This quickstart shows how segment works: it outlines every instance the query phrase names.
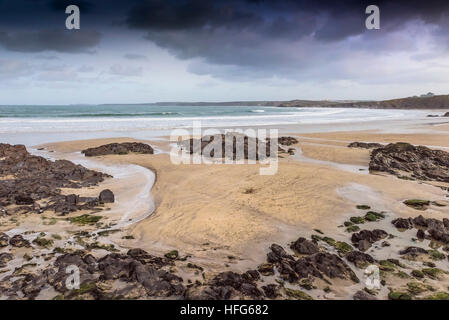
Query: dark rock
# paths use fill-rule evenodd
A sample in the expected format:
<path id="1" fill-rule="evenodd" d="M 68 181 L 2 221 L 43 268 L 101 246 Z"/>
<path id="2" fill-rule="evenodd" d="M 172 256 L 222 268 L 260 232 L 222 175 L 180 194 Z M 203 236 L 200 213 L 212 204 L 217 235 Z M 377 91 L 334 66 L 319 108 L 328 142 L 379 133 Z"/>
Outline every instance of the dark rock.
<path id="1" fill-rule="evenodd" d="M 383 145 L 378 143 L 373 143 L 357 142 L 353 142 L 348 145 L 349 148 L 357 148 L 370 149 L 379 148 L 383 147 Z"/>
<path id="2" fill-rule="evenodd" d="M 65 160 L 50 161 L 42 157 L 34 156 L 30 155 L 24 146 L 20 145 L 13 146 L 8 144 L 0 144 L 0 176 L 14 176 L 14 179 L 10 179 L 0 180 L 0 203 L 3 208 L 13 204 L 16 204 L 23 207 L 17 208 L 17 212 L 35 212 L 40 213 L 46 210 L 59 208 L 60 212 L 67 213 L 77 208 L 73 203 L 73 198 L 66 202 L 66 196 L 61 196 L 61 188 L 78 188 L 94 186 L 109 176 L 95 171 L 89 170 L 81 166 Z M 48 206 L 42 208 L 35 202 L 42 199 L 47 199 Z"/>
<path id="3" fill-rule="evenodd" d="M 13 259 L 13 255 L 10 253 L 0 253 L 0 266 L 1 268 L 5 267 L 7 263 Z"/>
<path id="4" fill-rule="evenodd" d="M 99 201 L 102 203 L 114 203 L 115 199 L 115 197 L 112 191 L 108 189 L 101 191 L 100 195 L 99 196 Z"/>
<path id="5" fill-rule="evenodd" d="M 8 246 L 9 242 L 9 237 L 8 235 L 4 233 L 0 233 L 0 247 L 4 247 Z"/>
<path id="6" fill-rule="evenodd" d="M 447 112 L 441 117 L 449 117 L 449 112 Z"/>
<path id="7" fill-rule="evenodd" d="M 141 143 L 132 142 L 130 143 L 113 143 L 93 148 L 90 148 L 82 151 L 83 154 L 88 157 L 97 156 L 116 154 L 121 155 L 131 153 L 150 154 L 154 154 L 154 149 L 149 145 Z"/>
<path id="8" fill-rule="evenodd" d="M 424 239 L 425 237 L 425 232 L 421 229 L 420 228 L 417 232 L 417 235 L 416 235 L 418 239 Z"/>
<path id="9" fill-rule="evenodd" d="M 264 263 L 258 266 L 258 272 L 265 276 L 269 276 L 274 274 L 274 268 L 273 264 L 269 263 Z"/>
<path id="10" fill-rule="evenodd" d="M 269 284 L 265 286 L 262 286 L 262 290 L 264 291 L 266 297 L 272 299 L 274 299 L 280 296 L 281 296 L 280 291 L 280 286 L 279 286 L 275 284 Z"/>
<path id="11" fill-rule="evenodd" d="M 24 195 L 18 195 L 16 196 L 15 197 L 15 203 L 18 205 L 31 205 L 35 202 L 34 201 L 31 197 Z"/>
<path id="12" fill-rule="evenodd" d="M 9 240 L 9 244 L 14 247 L 29 247 L 31 246 L 29 241 L 25 239 L 24 239 L 22 235 L 15 235 Z"/>
<path id="13" fill-rule="evenodd" d="M 396 228 L 401 229 L 412 229 L 413 227 L 413 219 L 410 218 L 406 219 L 402 218 L 398 218 L 398 219 L 393 220 L 392 223 Z"/>
<path id="14" fill-rule="evenodd" d="M 355 274 L 351 269 L 341 258 L 334 254 L 319 252 L 297 260 L 294 266 L 294 270 L 295 270 L 300 279 L 309 277 L 310 276 L 321 278 L 326 275 L 329 278 L 336 278 L 347 279 L 357 283 L 360 281 Z"/>
<path id="15" fill-rule="evenodd" d="M 298 142 L 298 140 L 296 138 L 292 137 L 287 137 L 283 136 L 285 137 L 279 137 L 278 139 L 278 143 L 282 145 L 288 146 L 299 143 Z"/>
<path id="16" fill-rule="evenodd" d="M 373 150 L 371 154 L 371 159 L 369 167 L 370 171 L 377 171 L 386 172 L 398 176 L 402 176 L 403 171 L 409 173 L 415 178 L 423 180 L 432 180 L 444 182 L 449 182 L 449 153 L 441 150 L 435 150 L 422 146 L 416 146 L 406 143 L 401 142 L 389 144 L 387 146 Z"/>
<path id="17" fill-rule="evenodd" d="M 65 197 L 65 202 L 69 205 L 75 205 L 77 204 L 79 200 L 79 196 L 78 196 L 74 194 L 70 194 Z"/>
<path id="18" fill-rule="evenodd" d="M 408 255 L 406 256 L 416 257 L 423 254 L 428 254 L 428 251 L 424 249 L 423 248 L 410 246 L 405 249 L 400 251 L 400 255 Z"/>
<path id="19" fill-rule="evenodd" d="M 272 251 L 267 254 L 267 261 L 271 263 L 280 263 L 283 259 L 293 260 L 292 256 L 286 253 L 286 252 L 281 246 L 276 244 L 272 244 L 270 248 L 271 250 Z"/>
<path id="20" fill-rule="evenodd" d="M 361 290 L 360 290 L 356 292 L 353 297 L 354 300 L 379 300 L 376 297 L 370 294 L 365 291 Z"/>
<path id="21" fill-rule="evenodd" d="M 229 300 L 234 294 L 235 290 L 231 287 L 227 286 L 228 287 L 223 287 L 201 286 L 194 286 L 189 288 L 188 288 L 185 294 L 185 299 L 188 300 Z"/>
<path id="22" fill-rule="evenodd" d="M 375 259 L 371 256 L 362 252 L 354 250 L 345 255 L 345 257 L 348 261 L 353 263 L 356 267 L 361 268 L 365 268 L 370 264 L 374 263 Z"/>
<path id="23" fill-rule="evenodd" d="M 191 139 L 182 141 L 178 143 L 179 146 L 190 154 L 199 154 L 213 158 L 226 158 L 234 160 L 245 160 L 249 159 L 254 160 L 261 160 L 270 157 L 277 157 L 277 152 L 282 149 L 279 148 L 276 140 L 267 139 L 264 141 L 234 132 L 229 132 L 225 134 L 219 134 L 211 136 L 205 136 L 200 139 Z"/>
<path id="24" fill-rule="evenodd" d="M 307 240 L 301 237 L 293 243 L 291 244 L 290 248 L 298 253 L 303 254 L 313 254 L 318 252 L 319 251 L 319 247 L 312 241 Z"/>
<path id="25" fill-rule="evenodd" d="M 371 244 L 387 237 L 389 235 L 384 231 L 379 229 L 375 229 L 371 231 L 369 230 L 361 230 L 360 232 L 352 234 L 351 241 L 362 251 L 366 250 L 367 243 L 361 241 L 364 240 Z"/>
<path id="26" fill-rule="evenodd" d="M 367 240 L 359 240 L 356 244 L 355 242 L 356 247 L 361 251 L 365 251 L 369 249 L 370 248 L 372 244 Z"/>

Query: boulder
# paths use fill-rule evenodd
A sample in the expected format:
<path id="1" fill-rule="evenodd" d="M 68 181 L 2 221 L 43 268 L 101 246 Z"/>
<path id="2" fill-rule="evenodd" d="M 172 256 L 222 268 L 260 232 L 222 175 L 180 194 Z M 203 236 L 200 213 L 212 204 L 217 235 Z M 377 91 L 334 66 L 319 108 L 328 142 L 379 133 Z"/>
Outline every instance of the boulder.
<path id="1" fill-rule="evenodd" d="M 293 243 L 291 244 L 290 248 L 296 252 L 300 254 L 313 254 L 318 252 L 319 251 L 319 247 L 312 241 L 306 240 L 305 238 L 301 237 Z"/>
<path id="2" fill-rule="evenodd" d="M 101 192 L 99 196 L 99 201 L 102 203 L 113 203 L 115 202 L 115 198 L 114 194 L 111 190 L 107 189 L 102 191 Z"/>
<path id="3" fill-rule="evenodd" d="M 150 145 L 142 143 L 131 142 L 129 143 L 113 143 L 93 148 L 86 149 L 81 152 L 87 157 L 99 156 L 116 154 L 117 155 L 122 155 L 130 153 L 149 154 L 154 154 L 154 149 Z"/>
<path id="4" fill-rule="evenodd" d="M 443 182 L 449 182 L 449 153 L 441 150 L 434 150 L 424 146 L 415 146 L 408 143 L 398 142 L 400 143 L 392 143 L 372 151 L 369 167 L 370 172 L 386 172 L 397 176 L 402 177 L 404 172 L 409 174 L 414 178 L 422 180 L 431 180 Z"/>
<path id="5" fill-rule="evenodd" d="M 15 235 L 9 240 L 9 244 L 14 247 L 29 247 L 31 246 L 29 241 L 25 239 L 24 239 L 22 235 Z"/>
<path id="6" fill-rule="evenodd" d="M 383 147 L 383 145 L 378 143 L 373 143 L 357 142 L 353 142 L 348 145 L 349 148 L 357 148 L 370 149 L 379 148 Z"/>

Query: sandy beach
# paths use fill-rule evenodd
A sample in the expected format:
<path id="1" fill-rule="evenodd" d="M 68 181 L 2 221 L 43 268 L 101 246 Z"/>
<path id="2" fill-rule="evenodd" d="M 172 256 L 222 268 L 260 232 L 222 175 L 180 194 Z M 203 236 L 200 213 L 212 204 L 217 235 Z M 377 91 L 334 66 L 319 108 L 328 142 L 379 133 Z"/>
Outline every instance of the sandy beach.
<path id="1" fill-rule="evenodd" d="M 402 141 L 444 148 L 449 146 L 449 136 L 441 133 L 434 134 L 430 127 L 427 134 L 390 134 L 374 132 L 333 132 L 329 133 L 289 134 L 298 138 L 299 142 L 295 147 L 302 150 L 303 158 L 284 156 L 279 159 L 279 171 L 273 176 L 259 176 L 259 165 L 176 165 L 171 163 L 168 152 L 170 148 L 169 142 L 160 139 L 139 141 L 156 147 L 160 152 L 153 155 L 113 155 L 96 157 L 96 161 L 111 165 L 133 164 L 151 170 L 157 176 L 151 192 L 155 207 L 154 211 L 144 220 L 128 225 L 126 232 L 135 239 L 129 240 L 112 239 L 119 245 L 128 248 L 139 247 L 153 254 L 160 254 L 176 249 L 183 255 L 191 256 L 191 260 L 213 273 L 228 270 L 241 272 L 249 268 L 256 268 L 265 258 L 271 243 L 286 245 L 300 237 L 310 237 L 317 229 L 339 241 L 347 241 L 347 234 L 341 226 L 343 222 L 358 213 L 356 205 L 363 204 L 387 213 L 390 220 L 399 217 L 415 217 L 422 213 L 402 204 L 403 200 L 416 198 L 434 201 L 447 201 L 446 191 L 427 183 L 402 180 L 388 174 L 374 175 L 367 172 L 370 150 L 347 148 L 348 141 L 360 141 L 386 143 Z M 136 142 L 140 140 L 123 137 L 119 138 L 74 141 L 39 145 L 46 151 L 70 159 L 71 155 L 87 148 L 117 142 Z M 130 206 L 133 202 L 133 193 L 123 191 L 133 186 L 113 179 L 105 184 Z M 447 215 L 447 207 L 433 207 L 426 211 L 427 216 L 442 218 Z M 397 253 L 391 248 L 386 256 L 396 257 Z M 390 233 L 394 228 L 386 223 Z M 351 289 L 342 296 L 347 298 Z"/>
<path id="2" fill-rule="evenodd" d="M 105 189 L 112 190 L 117 200 L 96 213 L 103 218 L 101 228 L 89 225 L 81 229 L 98 235 L 98 230 L 103 230 L 102 243 L 91 253 L 100 256 L 109 245 L 118 251 L 138 248 L 158 257 L 176 250 L 181 257 L 188 257 L 188 262 L 202 268 L 202 278 L 211 279 L 215 275 L 226 271 L 239 272 L 260 268 L 274 243 L 286 248 L 298 238 L 312 238 L 321 235 L 340 243 L 350 243 L 350 234 L 346 229 L 346 222 L 363 213 L 356 207 L 362 205 L 387 217 L 382 221 L 359 225 L 368 230 L 379 228 L 389 233 L 388 247 L 375 245 L 365 251 L 377 260 L 400 259 L 399 251 L 410 245 L 411 232 L 398 232 L 390 222 L 399 218 L 415 218 L 422 214 L 440 220 L 447 216 L 449 203 L 446 188 L 449 184 L 444 182 L 403 180 L 391 174 L 368 172 L 371 150 L 362 148 L 348 148 L 348 143 L 356 141 L 386 143 L 406 142 L 417 145 L 425 145 L 433 149 L 447 150 L 449 146 L 449 135 L 439 127 L 426 125 L 424 133 L 388 133 L 383 130 L 304 133 L 291 131 L 284 135 L 296 138 L 299 142 L 291 146 L 294 154 L 283 153 L 279 155 L 278 171 L 273 175 L 259 175 L 260 164 L 173 164 L 168 153 L 173 145 L 163 136 L 143 140 L 125 137 L 78 140 L 37 145 L 29 148 L 33 154 L 52 159 L 64 159 L 114 176 L 96 186 L 79 190 L 67 188 L 61 190 L 66 196 L 74 193 L 90 198 Z M 31 214 L 14 221 L 1 220 L 0 231 L 8 232 L 16 223 L 20 230 L 62 235 L 56 244 L 63 246 L 79 232 L 80 228 L 45 211 L 40 217 Z M 113 143 L 142 143 L 150 145 L 155 149 L 155 154 L 141 154 L 105 155 L 88 158 L 81 154 L 83 150 Z M 315 286 L 308 294 L 316 299 L 351 299 L 355 292 L 365 287 L 363 280 L 356 285 L 334 278 L 331 293 L 322 291 L 328 285 L 317 279 Z M 424 199 L 438 204 L 421 211 L 404 204 L 406 199 Z M 175 262 L 177 272 L 190 281 L 198 281 L 201 274 L 193 272 L 181 262 Z M 390 274 L 384 274 L 383 278 L 391 282 L 389 288 L 407 284 L 401 279 L 397 279 Z M 327 240 L 321 245 L 331 252 L 342 252 Z M 386 287 L 378 292 L 378 298 L 386 298 L 389 292 Z M 355 269 L 357 276 L 364 279 L 363 270 Z M 90 211 L 81 211 L 70 216 L 82 216 Z M 77 246 L 83 246 L 83 240 L 74 238 Z M 441 280 L 433 285 L 443 287 Z M 430 239 L 421 244 L 431 245 Z"/>

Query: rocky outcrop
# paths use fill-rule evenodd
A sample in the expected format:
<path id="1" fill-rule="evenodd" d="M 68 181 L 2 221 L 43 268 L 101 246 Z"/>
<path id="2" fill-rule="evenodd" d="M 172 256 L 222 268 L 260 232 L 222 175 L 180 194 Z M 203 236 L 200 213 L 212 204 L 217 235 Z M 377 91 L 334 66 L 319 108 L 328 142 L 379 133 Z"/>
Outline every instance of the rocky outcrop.
<path id="1" fill-rule="evenodd" d="M 107 189 L 102 191 L 101 192 L 99 196 L 99 201 L 102 203 L 114 203 L 115 199 L 114 193 L 111 190 Z"/>
<path id="2" fill-rule="evenodd" d="M 148 154 L 154 154 L 154 149 L 150 145 L 142 143 L 130 142 L 128 143 L 113 143 L 93 148 L 89 148 L 85 150 L 81 150 L 83 154 L 88 157 L 96 156 L 111 155 L 115 154 L 118 155 L 123 155 L 131 153 Z"/>
<path id="3" fill-rule="evenodd" d="M 200 154 L 207 157 L 219 159 L 224 158 L 235 160 L 261 160 L 270 157 L 277 157 L 277 152 L 283 150 L 277 146 L 277 141 L 273 141 L 269 139 L 264 141 L 257 138 L 253 138 L 239 133 L 229 132 L 225 134 L 219 134 L 211 136 L 205 136 L 200 139 L 191 139 L 182 141 L 177 144 L 184 150 L 190 154 Z M 275 149 L 271 153 L 271 148 Z"/>
<path id="4" fill-rule="evenodd" d="M 283 137 L 279 137 L 278 139 L 278 143 L 281 145 L 290 146 L 298 143 L 299 142 L 296 138 L 288 136 L 289 137 L 285 136 Z"/>
<path id="5" fill-rule="evenodd" d="M 41 157 L 30 155 L 24 146 L 20 145 L 13 146 L 6 144 L 0 144 L 0 177 L 4 178 L 0 180 L 0 206 L 7 207 L 13 204 L 25 207 L 22 209 L 28 212 L 33 211 L 39 213 L 47 209 L 54 209 L 58 207 L 63 211 L 70 212 L 76 204 L 76 198 L 61 195 L 61 188 L 78 188 L 94 186 L 101 182 L 106 178 L 111 176 L 96 171 L 90 170 L 66 160 L 51 161 Z M 49 199 L 50 204 L 48 208 L 41 208 L 35 202 L 42 199 Z"/>
<path id="6" fill-rule="evenodd" d="M 312 254 L 316 253 L 320 250 L 319 249 L 318 245 L 313 242 L 302 237 L 301 237 L 293 243 L 290 245 L 291 249 L 300 254 Z"/>
<path id="7" fill-rule="evenodd" d="M 348 261 L 352 263 L 358 268 L 365 268 L 370 264 L 374 264 L 375 260 L 373 257 L 368 254 L 359 251 L 353 250 L 355 251 L 350 252 L 345 255 L 345 257 Z"/>
<path id="8" fill-rule="evenodd" d="M 383 147 L 383 145 L 379 143 L 373 143 L 357 142 L 353 142 L 348 145 L 349 148 L 356 148 L 371 149 Z"/>
<path id="9" fill-rule="evenodd" d="M 408 174 L 413 178 L 423 180 L 431 180 L 445 182 L 449 182 L 449 153 L 439 150 L 435 150 L 422 146 L 414 146 L 410 144 L 401 142 L 389 144 L 387 146 L 376 149 L 372 151 L 369 167 L 370 172 L 386 172 L 400 177 L 404 176 L 404 173 Z"/>
<path id="10" fill-rule="evenodd" d="M 445 117 L 449 117 L 449 112 L 447 112 L 442 116 Z"/>
<path id="11" fill-rule="evenodd" d="M 361 230 L 361 231 L 357 233 L 353 233 L 351 239 L 352 243 L 354 243 L 360 251 L 365 251 L 374 243 L 382 239 L 386 238 L 388 234 L 384 231 L 379 229 L 375 229 L 371 231 L 369 230 Z"/>
<path id="12" fill-rule="evenodd" d="M 427 237 L 430 239 L 448 244 L 449 244 L 449 219 L 445 218 L 440 220 L 433 218 L 425 218 L 421 215 L 414 218 L 407 218 L 409 219 L 400 218 L 393 220 L 392 223 L 396 228 L 401 229 L 408 229 L 419 228 L 417 234 L 418 238 L 423 238 Z M 428 235 L 423 231 L 426 230 Z"/>

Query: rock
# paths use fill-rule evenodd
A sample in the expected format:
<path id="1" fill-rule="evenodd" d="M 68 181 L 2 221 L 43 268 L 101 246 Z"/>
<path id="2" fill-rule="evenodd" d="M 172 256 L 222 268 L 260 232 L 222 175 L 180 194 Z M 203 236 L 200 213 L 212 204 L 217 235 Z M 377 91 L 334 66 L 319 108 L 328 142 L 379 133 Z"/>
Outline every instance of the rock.
<path id="1" fill-rule="evenodd" d="M 209 136 L 205 136 L 200 139 L 191 139 L 182 141 L 178 143 L 181 149 L 186 151 L 190 154 L 199 154 L 213 158 L 226 158 L 234 160 L 245 160 L 249 159 L 254 160 L 261 160 L 270 157 L 277 157 L 277 153 L 280 149 L 279 147 L 271 146 L 273 144 L 277 145 L 277 141 L 275 141 L 268 139 L 264 141 L 234 132 L 229 132 L 225 134 L 220 134 Z M 272 153 L 271 149 L 275 149 Z"/>
<path id="2" fill-rule="evenodd" d="M 75 205 L 77 204 L 79 200 L 79 196 L 78 196 L 74 194 L 70 194 L 65 197 L 65 202 L 69 205 Z"/>
<path id="3" fill-rule="evenodd" d="M 31 246 L 29 241 L 25 239 L 24 239 L 22 235 L 15 235 L 9 240 L 9 244 L 14 247 L 29 247 Z"/>
<path id="4" fill-rule="evenodd" d="M 417 238 L 422 240 L 423 239 L 425 238 L 425 232 L 421 229 L 420 228 L 417 232 Z"/>
<path id="5" fill-rule="evenodd" d="M 407 256 L 415 258 L 416 257 L 423 254 L 428 254 L 428 251 L 424 249 L 423 248 L 410 246 L 405 249 L 400 251 L 399 254 L 402 255 L 407 255 Z"/>
<path id="6" fill-rule="evenodd" d="M 272 251 L 267 254 L 267 261 L 270 263 L 279 263 L 283 261 L 285 259 L 290 260 L 294 260 L 292 256 L 286 253 L 286 252 L 281 246 L 276 244 L 272 244 L 270 248 L 271 250 Z"/>
<path id="7" fill-rule="evenodd" d="M 274 299 L 280 296 L 281 296 L 280 291 L 280 286 L 279 286 L 275 284 L 269 284 L 265 286 L 262 286 L 262 290 L 264 291 L 266 297 L 272 299 Z"/>
<path id="8" fill-rule="evenodd" d="M 413 208 L 417 210 L 421 210 L 422 211 L 427 210 L 430 204 L 430 201 L 426 200 L 412 199 L 411 200 L 407 200 L 403 202 L 403 203 L 409 207 Z"/>
<path id="9" fill-rule="evenodd" d="M 392 223 L 396 228 L 401 229 L 412 229 L 413 227 L 413 219 L 410 218 L 406 219 L 402 218 L 398 218 L 398 219 L 393 220 Z"/>
<path id="10" fill-rule="evenodd" d="M 222 287 L 200 286 L 195 286 L 188 288 L 185 295 L 185 299 L 188 300 L 229 300 L 233 295 L 235 291 L 232 287 Z"/>
<path id="11" fill-rule="evenodd" d="M 265 276 L 269 276 L 274 274 L 274 268 L 273 264 L 269 263 L 264 263 L 258 266 L 258 272 Z"/>
<path id="12" fill-rule="evenodd" d="M 371 256 L 362 252 L 354 250 L 345 255 L 345 257 L 348 261 L 353 263 L 357 268 L 366 268 L 369 264 L 373 264 L 376 260 Z"/>
<path id="13" fill-rule="evenodd" d="M 96 156 L 111 155 L 113 154 L 122 155 L 130 153 L 151 154 L 154 154 L 154 149 L 150 145 L 141 143 L 131 142 L 129 143 L 113 143 L 93 148 L 90 148 L 82 151 L 83 154 L 88 157 Z"/>
<path id="14" fill-rule="evenodd" d="M 389 144 L 381 148 L 376 149 L 372 151 L 369 167 L 370 172 L 386 172 L 398 176 L 403 176 L 403 172 L 411 174 L 413 178 L 424 180 L 431 180 L 445 182 L 449 182 L 449 153 L 441 150 L 435 150 L 422 146 L 414 146 L 407 143 L 400 142 Z"/>
<path id="15" fill-rule="evenodd" d="M 353 299 L 356 300 L 379 300 L 376 297 L 370 294 L 365 291 L 361 290 L 359 290 L 353 295 Z"/>
<path id="16" fill-rule="evenodd" d="M 31 197 L 24 195 L 18 195 L 16 196 L 15 197 L 15 203 L 18 205 L 31 205 L 35 202 L 34 201 Z"/>
<path id="17" fill-rule="evenodd" d="M 371 246 L 372 245 L 369 241 L 365 240 L 360 240 L 356 243 L 356 246 L 360 251 L 364 251 L 368 250 Z"/>
<path id="18" fill-rule="evenodd" d="M 115 201 L 115 197 L 112 191 L 108 189 L 102 191 L 101 192 L 99 196 L 99 201 L 102 203 L 114 203 Z"/>
<path id="19" fill-rule="evenodd" d="M 353 142 L 348 145 L 349 148 L 357 148 L 370 149 L 379 148 L 383 147 L 383 145 L 378 143 L 373 143 L 357 142 Z"/>
<path id="20" fill-rule="evenodd" d="M 13 259 L 13 255 L 10 253 L 0 253 L 0 268 L 2 268 L 6 266 L 8 262 L 12 260 Z"/>
<path id="21" fill-rule="evenodd" d="M 165 257 L 169 259 L 174 260 L 178 258 L 179 254 L 177 250 L 173 250 L 165 254 Z"/>
<path id="22" fill-rule="evenodd" d="M 4 247 L 8 246 L 9 242 L 9 237 L 8 235 L 4 233 L 0 233 L 0 247 Z"/>
<path id="23" fill-rule="evenodd" d="M 449 117 L 449 112 L 447 112 L 441 117 Z"/>
<path id="24" fill-rule="evenodd" d="M 364 251 L 368 248 L 374 243 L 378 241 L 387 237 L 389 235 L 384 231 L 379 229 L 375 229 L 371 231 L 369 230 L 361 230 L 360 232 L 352 234 L 351 241 L 355 244 L 356 244 L 359 250 Z"/>
<path id="25" fill-rule="evenodd" d="M 0 144 L 0 176 L 14 176 L 14 179 L 9 179 L 1 180 L 0 187 L 0 206 L 5 207 L 15 204 L 24 207 L 16 208 L 17 212 L 32 212 L 41 213 L 46 210 L 57 209 L 61 212 L 67 213 L 77 209 L 72 198 L 61 195 L 61 188 L 78 188 L 94 186 L 101 182 L 106 178 L 111 176 L 87 169 L 81 166 L 65 160 L 50 161 L 42 157 L 34 156 L 30 155 L 24 146 L 18 145 Z M 42 208 L 35 202 L 45 198 L 48 205 Z"/>
<path id="26" fill-rule="evenodd" d="M 334 254 L 319 252 L 297 260 L 294 265 L 294 270 L 300 279 L 309 277 L 310 276 L 321 278 L 325 276 L 332 279 L 337 278 L 350 280 L 358 284 L 359 280 L 355 274 L 351 269 L 341 258 Z"/>
<path id="27" fill-rule="evenodd" d="M 293 243 L 291 244 L 290 248 L 300 254 L 313 254 L 318 252 L 319 251 L 319 247 L 312 241 L 307 240 L 301 237 Z"/>
<path id="28" fill-rule="evenodd" d="M 299 143 L 298 142 L 298 140 L 296 138 L 292 137 L 279 137 L 278 139 L 278 143 L 282 145 L 288 146 Z"/>

